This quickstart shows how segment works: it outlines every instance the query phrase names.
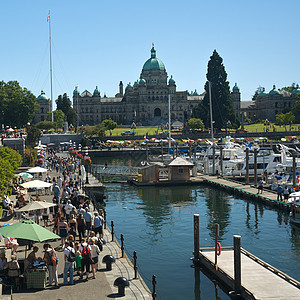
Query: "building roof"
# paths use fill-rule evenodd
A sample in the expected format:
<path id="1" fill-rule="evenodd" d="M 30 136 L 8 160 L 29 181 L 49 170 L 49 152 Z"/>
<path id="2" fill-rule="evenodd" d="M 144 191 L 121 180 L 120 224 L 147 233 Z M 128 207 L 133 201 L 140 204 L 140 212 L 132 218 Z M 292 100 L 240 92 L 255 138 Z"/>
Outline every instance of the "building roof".
<path id="1" fill-rule="evenodd" d="M 240 108 L 242 109 L 250 107 L 249 106 L 254 104 L 254 102 L 252 101 L 240 101 Z"/>
<path id="2" fill-rule="evenodd" d="M 110 103 L 114 103 L 121 102 L 122 101 L 122 97 L 104 97 L 106 98 L 101 98 L 100 102 L 102 103 L 106 103 L 106 102 Z"/>
<path id="3" fill-rule="evenodd" d="M 81 97 L 88 97 L 86 96 L 92 97 L 92 95 L 88 90 L 84 90 L 86 91 L 82 92 Z"/>
<path id="4" fill-rule="evenodd" d="M 270 95 L 279 94 L 280 94 L 279 90 L 277 90 L 275 85 L 273 85 L 273 89 L 269 92 Z"/>
<path id="5" fill-rule="evenodd" d="M 156 57 L 156 51 L 153 46 L 151 50 L 151 58 L 150 58 L 145 62 L 143 66 L 143 70 L 156 70 L 154 69 L 161 70 L 165 70 L 165 67 L 162 61 Z"/>
<path id="6" fill-rule="evenodd" d="M 194 166 L 194 164 L 180 157 L 176 157 L 178 158 L 175 158 L 172 162 L 167 165 L 169 166 Z"/>
<path id="7" fill-rule="evenodd" d="M 48 97 L 46 96 L 44 91 L 42 89 L 41 93 L 37 98 L 37 100 L 48 100 Z"/>

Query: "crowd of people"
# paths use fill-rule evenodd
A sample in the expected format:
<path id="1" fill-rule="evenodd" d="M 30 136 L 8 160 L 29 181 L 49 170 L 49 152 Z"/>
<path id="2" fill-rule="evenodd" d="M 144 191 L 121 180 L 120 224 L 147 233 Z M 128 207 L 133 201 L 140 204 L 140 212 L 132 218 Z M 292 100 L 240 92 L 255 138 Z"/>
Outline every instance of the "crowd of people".
<path id="1" fill-rule="evenodd" d="M 104 212 L 102 209 L 94 212 L 87 196 L 81 193 L 80 179 L 78 175 L 80 172 L 80 164 L 78 159 L 74 157 L 62 158 L 56 156 L 54 150 L 47 152 L 43 166 L 53 173 L 47 172 L 44 180 L 53 184 L 52 188 L 45 192 L 53 195 L 53 203 L 57 205 L 53 207 L 52 218 L 46 213 L 43 214 L 44 226 L 53 225 L 52 231 L 60 236 L 60 245 L 54 248 L 50 243 L 43 244 L 43 256 L 37 257 L 39 248 L 35 246 L 26 258 L 24 264 L 24 274 L 29 269 L 39 266 L 46 266 L 49 273 L 49 285 L 58 286 L 58 276 L 57 267 L 60 263 L 64 263 L 63 279 L 63 285 L 74 284 L 74 276 L 78 275 L 80 280 L 84 278 L 88 281 L 90 272 L 92 272 L 92 279 L 96 278 L 96 272 L 98 268 L 98 257 L 102 249 L 105 242 L 103 238 Z M 20 272 L 20 266 L 14 266 L 16 272 L 9 272 L 9 263 L 6 258 L 4 253 L 0 253 L 0 276 L 5 276 L 11 278 L 17 287 L 18 285 L 17 278 L 19 278 Z M 22 208 L 26 203 L 23 194 L 19 192 L 17 183 L 15 187 L 16 193 L 16 207 Z M 16 256 L 17 247 L 12 244 L 8 247 L 13 249 L 12 262 L 17 261 Z M 57 252 L 63 251 L 63 262 L 58 260 Z M 35 200 L 37 201 L 41 200 L 38 195 Z"/>

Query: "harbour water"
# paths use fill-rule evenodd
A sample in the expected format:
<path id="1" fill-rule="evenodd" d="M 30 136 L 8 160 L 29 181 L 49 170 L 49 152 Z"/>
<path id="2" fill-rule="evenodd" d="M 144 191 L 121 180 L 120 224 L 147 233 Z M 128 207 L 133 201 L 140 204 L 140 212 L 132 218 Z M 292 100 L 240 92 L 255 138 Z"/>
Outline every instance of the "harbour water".
<path id="1" fill-rule="evenodd" d="M 209 247 L 214 245 L 215 222 L 220 224 L 220 235 L 219 240 L 223 246 L 232 246 L 234 233 L 241 235 L 242 247 L 277 268 L 300 281 L 300 229 L 292 227 L 288 222 L 288 214 L 279 210 L 270 208 L 249 200 L 237 198 L 223 191 L 202 186 L 159 187 L 137 187 L 126 184 L 106 184 L 107 190 L 107 197 L 106 208 L 108 225 L 113 219 L 115 226 L 115 231 L 118 238 L 123 233 L 126 252 L 130 257 L 135 250 L 138 258 L 139 271 L 151 289 L 151 278 L 154 273 L 157 277 L 157 299 L 230 299 L 228 295 L 214 282 L 201 272 L 199 274 L 192 268 L 190 259 L 193 249 L 193 214 L 198 213 L 200 217 L 200 247 Z"/>

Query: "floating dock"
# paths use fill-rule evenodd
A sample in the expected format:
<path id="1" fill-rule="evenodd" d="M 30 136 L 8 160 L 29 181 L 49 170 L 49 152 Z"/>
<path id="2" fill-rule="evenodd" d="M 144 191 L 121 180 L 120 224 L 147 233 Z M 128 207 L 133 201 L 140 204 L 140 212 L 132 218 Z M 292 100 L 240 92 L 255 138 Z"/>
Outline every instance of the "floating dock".
<path id="1" fill-rule="evenodd" d="M 243 299 L 273 299 L 286 299 L 293 300 L 300 299 L 300 282 L 283 273 L 250 253 L 241 247 L 241 289 L 240 293 Z M 217 268 L 215 265 L 215 251 L 211 251 L 212 247 L 210 250 L 206 249 L 200 249 L 200 264 L 204 266 L 207 270 L 226 285 L 230 289 L 234 291 L 235 287 L 234 276 L 234 251 L 229 249 L 227 250 L 223 250 L 217 261 Z"/>

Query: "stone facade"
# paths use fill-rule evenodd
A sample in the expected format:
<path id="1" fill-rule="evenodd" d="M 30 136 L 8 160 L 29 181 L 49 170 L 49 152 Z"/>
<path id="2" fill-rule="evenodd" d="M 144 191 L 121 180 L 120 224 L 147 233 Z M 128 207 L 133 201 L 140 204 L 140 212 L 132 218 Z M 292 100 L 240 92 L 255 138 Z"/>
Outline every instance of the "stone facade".
<path id="1" fill-rule="evenodd" d="M 168 81 L 168 76 L 164 65 L 161 60 L 156 57 L 156 50 L 152 46 L 151 53 L 151 57 L 145 62 L 140 75 L 140 79 L 132 85 L 130 83 L 126 86 L 124 94 L 122 80 L 119 85 L 119 92 L 113 97 L 101 97 L 97 86 L 93 94 L 86 90 L 81 95 L 76 87 L 73 93 L 73 106 L 77 112 L 80 126 L 85 124 L 94 125 L 100 123 L 105 119 L 111 119 L 115 121 L 119 124 L 129 125 L 133 122 L 145 125 L 155 125 L 168 122 L 168 100 L 170 96 L 170 109 L 172 122 L 177 121 L 184 122 L 191 117 L 192 109 L 203 99 L 203 95 L 194 94 L 190 95 L 187 91 L 177 91 L 175 81 L 172 76 Z"/>
<path id="2" fill-rule="evenodd" d="M 47 116 L 48 112 L 52 111 L 52 101 L 47 97 L 43 91 L 41 91 L 41 93 L 37 98 L 37 105 L 38 103 L 37 109 L 35 112 L 32 123 L 35 124 L 41 121 L 45 121 Z"/>
<path id="3" fill-rule="evenodd" d="M 298 86 L 294 89 L 291 93 L 285 90 L 279 91 L 274 84 L 272 89 L 269 93 L 265 92 L 265 88 L 262 88 L 261 92 L 257 94 L 254 100 L 250 102 L 248 106 L 243 107 L 241 110 L 245 117 L 254 120 L 259 119 L 264 120 L 268 120 L 272 122 L 276 121 L 276 114 L 282 113 L 283 109 L 287 108 L 291 109 L 293 105 L 298 99 L 296 98 L 296 94 L 300 93 L 300 90 Z"/>

